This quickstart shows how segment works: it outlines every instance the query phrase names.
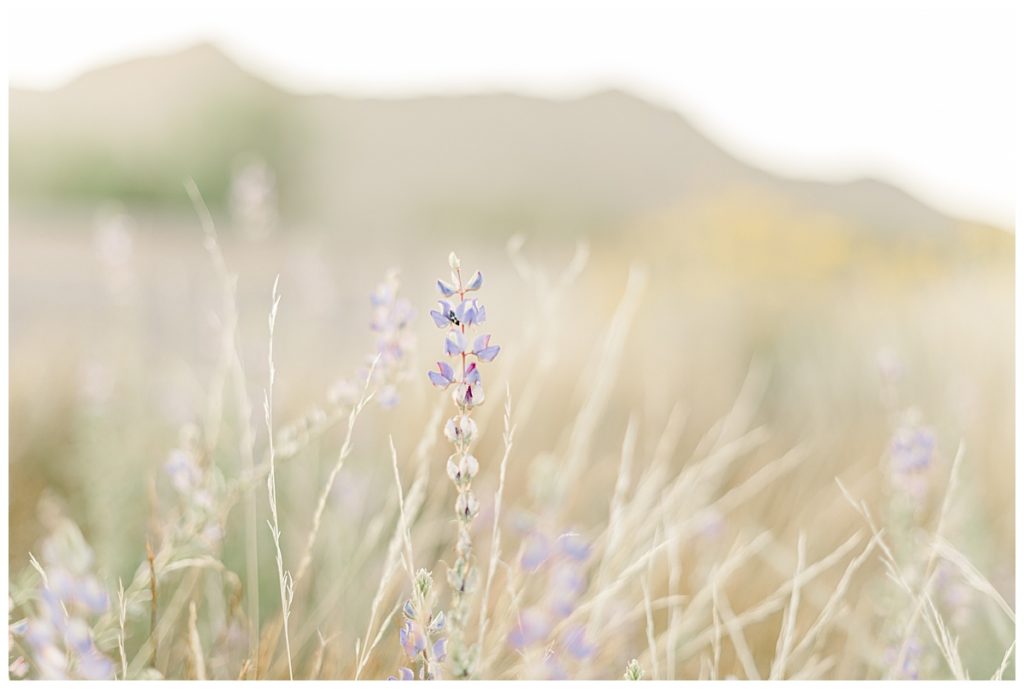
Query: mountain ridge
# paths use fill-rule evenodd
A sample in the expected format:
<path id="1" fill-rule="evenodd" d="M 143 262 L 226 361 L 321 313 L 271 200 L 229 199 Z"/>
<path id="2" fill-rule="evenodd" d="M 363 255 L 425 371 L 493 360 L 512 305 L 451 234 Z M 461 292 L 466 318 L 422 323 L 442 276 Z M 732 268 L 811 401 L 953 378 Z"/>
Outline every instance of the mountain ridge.
<path id="1" fill-rule="evenodd" d="M 585 222 L 621 223 L 639 215 L 738 186 L 760 188 L 813 210 L 841 215 L 873 232 L 921 235 L 950 232 L 961 226 L 994 227 L 944 214 L 893 183 L 869 176 L 841 182 L 788 177 L 757 167 L 700 132 L 683 114 L 615 87 L 561 100 L 504 92 L 378 97 L 357 97 L 327 92 L 305 93 L 287 90 L 244 68 L 211 43 L 202 43 L 173 53 L 130 60 L 83 73 L 60 88 L 44 91 L 10 89 L 12 199 L 53 196 L 80 198 L 103 193 L 142 199 L 177 195 L 180 177 L 194 175 L 216 202 L 226 191 L 231 158 L 253 148 L 280 170 L 286 199 L 327 219 L 357 223 L 378 218 L 393 226 L 460 208 L 490 207 L 495 215 L 544 215 L 544 227 L 570 215 L 580 230 Z M 92 165 L 100 167 L 103 185 L 75 175 Z"/>

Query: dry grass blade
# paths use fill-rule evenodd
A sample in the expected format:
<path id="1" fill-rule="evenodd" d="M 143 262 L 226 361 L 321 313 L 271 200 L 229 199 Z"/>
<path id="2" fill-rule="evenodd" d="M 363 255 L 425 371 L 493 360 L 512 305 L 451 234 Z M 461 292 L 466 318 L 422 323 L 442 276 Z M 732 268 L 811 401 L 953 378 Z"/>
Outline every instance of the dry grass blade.
<path id="1" fill-rule="evenodd" d="M 760 681 L 760 676 L 754 659 L 745 637 L 741 626 L 737 621 L 727 597 L 718 591 L 717 574 L 712 574 L 712 594 L 714 608 L 719 611 L 728 634 L 748 680 Z M 674 640 L 670 637 L 670 644 Z M 720 633 L 716 630 L 716 636 Z"/>
<path id="2" fill-rule="evenodd" d="M 270 506 L 271 518 L 268 522 L 274 543 L 278 578 L 282 620 L 282 633 L 284 637 L 289 679 L 294 679 L 288 621 L 290 616 L 290 610 L 294 589 L 293 580 L 285 568 L 281 546 L 281 538 L 276 485 L 276 472 L 273 417 L 273 392 L 276 373 L 273 356 L 273 335 L 280 298 L 278 291 L 279 277 L 275 279 L 272 291 L 272 304 L 268 320 L 269 337 L 268 352 L 268 385 L 264 397 L 264 416 L 267 430 L 270 461 L 270 470 L 267 480 L 268 499 Z"/>
<path id="3" fill-rule="evenodd" d="M 741 629 L 749 625 L 763 620 L 782 608 L 791 597 L 791 592 L 794 586 L 805 586 L 823 572 L 829 569 L 842 559 L 860 542 L 862 536 L 859 532 L 854 534 L 829 554 L 803 569 L 798 576 L 786 581 L 772 594 L 758 604 L 736 615 L 736 623 Z M 713 640 L 715 633 L 714 629 L 709 627 L 697 634 L 683 647 L 682 657 L 690 657 Z"/>
<path id="4" fill-rule="evenodd" d="M 880 535 L 873 537 L 861 553 L 851 561 L 817 618 L 793 650 L 794 656 L 810 648 L 812 644 L 820 643 L 826 626 L 834 619 L 847 593 L 854 574 L 867 560 L 879 541 Z"/>
<path id="5" fill-rule="evenodd" d="M 934 539 L 934 547 L 939 556 L 958 568 L 963 575 L 965 581 L 976 590 L 993 600 L 1010 622 L 1015 626 L 1015 612 L 1002 596 L 982 573 L 964 555 L 945 539 L 937 534 Z"/>
<path id="6" fill-rule="evenodd" d="M 128 664 L 125 645 L 126 643 L 126 634 L 125 630 L 127 614 L 127 607 L 123 582 L 119 577 L 118 582 L 118 619 L 119 625 L 118 644 L 118 648 L 121 661 L 121 680 L 127 680 Z"/>
<path id="7" fill-rule="evenodd" d="M 1015 641 L 1013 641 L 1007 649 L 999 666 L 994 674 L 992 675 L 991 680 L 1001 680 L 1006 671 L 1015 648 Z"/>
<path id="8" fill-rule="evenodd" d="M 194 601 L 190 601 L 189 605 L 188 626 L 188 633 L 190 656 L 195 680 L 206 681 L 206 675 L 205 662 L 197 626 L 197 613 L 196 606 Z"/>
<path id="9" fill-rule="evenodd" d="M 770 680 L 785 679 L 786 666 L 794 643 L 796 618 L 800 602 L 801 583 L 800 578 L 804 565 L 806 546 L 806 537 L 802 530 L 798 538 L 797 555 L 797 562 L 790 593 L 790 597 L 777 645 L 777 653 L 770 672 Z"/>

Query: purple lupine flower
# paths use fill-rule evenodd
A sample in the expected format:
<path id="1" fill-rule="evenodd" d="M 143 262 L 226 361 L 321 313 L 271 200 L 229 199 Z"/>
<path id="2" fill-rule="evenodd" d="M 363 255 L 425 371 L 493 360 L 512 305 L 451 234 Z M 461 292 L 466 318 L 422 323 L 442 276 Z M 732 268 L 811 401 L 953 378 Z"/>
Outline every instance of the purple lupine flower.
<path id="1" fill-rule="evenodd" d="M 457 325 L 455 322 L 455 312 L 448 301 L 439 299 L 438 304 L 439 306 L 438 310 L 431 310 L 429 313 L 435 324 L 439 328 L 447 328 L 452 325 Z"/>
<path id="2" fill-rule="evenodd" d="M 456 403 L 461 407 L 470 407 L 483 402 L 483 392 L 475 362 L 467 361 L 467 357 L 472 356 L 478 361 L 490 362 L 500 353 L 500 346 L 490 344 L 490 334 L 481 335 L 471 342 L 467 336 L 467 329 L 486 321 L 486 309 L 477 298 L 466 299 L 466 293 L 480 289 L 483 281 L 482 275 L 478 270 L 467 283 L 463 284 L 457 258 L 451 257 L 453 283 L 437 280 L 438 288 L 444 298 L 438 301 L 438 308 L 429 312 L 432 320 L 438 328 L 447 330 L 443 344 L 443 352 L 450 357 L 461 357 L 463 375 L 457 379 L 454 370 L 439 363 L 439 371 L 428 372 L 431 383 L 444 389 L 452 383 L 459 383 L 460 387 L 456 396 Z M 458 296 L 458 302 L 453 304 L 448 298 Z"/>
<path id="3" fill-rule="evenodd" d="M 467 282 L 463 280 L 460 261 L 455 254 L 450 253 L 451 283 L 438 279 L 437 285 L 442 297 L 436 310 L 431 310 L 430 315 L 435 325 L 445 331 L 443 350 L 446 356 L 458 358 L 455 367 L 438 361 L 438 369 L 427 372 L 432 384 L 442 389 L 454 386 L 451 394 L 459 412 L 445 423 L 445 436 L 454 444 L 455 452 L 447 461 L 447 472 L 458 491 L 455 506 L 457 521 L 456 558 L 448 572 L 448 582 L 452 590 L 451 638 L 453 645 L 453 674 L 460 679 L 472 676 L 471 659 L 473 655 L 466 647 L 462 630 L 469 613 L 465 593 L 471 590 L 476 577 L 472 556 L 472 522 L 479 512 L 480 504 L 471 489 L 471 480 L 478 470 L 480 462 L 468 452 L 477 429 L 470 416 L 473 409 L 485 401 L 485 393 L 478 364 L 493 360 L 500 350 L 498 346 L 490 344 L 490 335 L 474 337 L 471 331 L 487 319 L 486 309 L 477 298 L 467 298 L 467 293 L 478 290 L 483 284 L 482 274 L 477 270 Z M 447 655 L 447 647 L 435 641 L 435 656 Z"/>
<path id="4" fill-rule="evenodd" d="M 453 368 L 445 362 L 437 361 L 438 371 L 429 371 L 428 376 L 432 384 L 444 390 L 455 381 L 455 374 Z"/>
<path id="5" fill-rule="evenodd" d="M 569 628 L 561 638 L 561 644 L 552 644 L 549 634 L 559 623 L 574 613 L 587 585 L 583 566 L 590 554 L 590 545 L 582 536 L 574 532 L 567 532 L 552 540 L 542 531 L 535 527 L 528 529 L 520 563 L 524 570 L 531 572 L 544 572 L 545 584 L 543 596 L 537 603 L 527 608 L 520 617 L 518 625 L 509 636 L 508 643 L 518 651 L 526 647 L 538 648 L 542 645 L 550 650 L 551 667 L 548 672 L 549 679 L 559 675 L 551 670 L 564 671 L 564 661 L 571 659 L 578 661 L 591 656 L 596 650 L 585 638 L 583 627 L 577 624 Z M 562 658 L 553 654 L 557 651 L 566 653 Z"/>
<path id="6" fill-rule="evenodd" d="M 391 408 L 398 404 L 399 399 L 397 384 L 408 376 L 408 372 L 406 364 L 407 354 L 415 348 L 415 340 L 409 325 L 414 315 L 414 311 L 410 302 L 397 296 L 399 285 L 397 270 L 392 270 L 371 296 L 371 303 L 373 307 L 371 329 L 378 333 L 377 344 L 377 364 L 373 372 L 374 381 L 378 384 L 377 402 L 384 408 Z M 366 376 L 364 372 L 360 379 L 364 381 Z"/>
<path id="7" fill-rule="evenodd" d="M 404 652 L 412 662 L 414 667 L 418 667 L 420 679 L 440 679 L 441 668 L 440 663 L 447 655 L 446 637 L 440 636 L 445 629 L 446 617 L 443 611 L 431 612 L 433 608 L 432 579 L 430 572 L 422 569 L 417 572 L 414 582 L 414 596 L 405 601 L 402 607 L 402 614 L 405 619 L 399 630 L 399 642 Z M 389 679 L 414 679 L 417 673 L 411 668 L 400 668 L 400 677 L 389 677 Z"/>
<path id="8" fill-rule="evenodd" d="M 469 281 L 465 286 L 465 291 L 475 291 L 479 289 L 482 285 L 483 279 L 482 275 L 480 271 L 476 271 L 471 277 Z"/>
<path id="9" fill-rule="evenodd" d="M 500 346 L 496 345 L 489 345 L 491 335 L 485 334 L 478 337 L 474 342 L 472 349 L 472 353 L 479 359 L 487 362 L 491 361 L 496 357 L 500 350 Z"/>
<path id="10" fill-rule="evenodd" d="M 924 471 L 929 468 L 935 451 L 935 437 L 933 432 L 926 428 L 912 428 L 904 427 L 897 431 L 890 444 L 890 454 L 895 472 L 904 474 Z"/>
<path id="11" fill-rule="evenodd" d="M 426 640 L 419 627 L 413 620 L 407 620 L 400 629 L 400 644 L 409 658 L 413 659 L 426 648 Z"/>
<path id="12" fill-rule="evenodd" d="M 435 641 L 432 647 L 432 653 L 435 661 L 442 662 L 447 658 L 447 639 L 442 637 Z"/>
<path id="13" fill-rule="evenodd" d="M 457 288 L 446 282 L 442 280 L 438 279 L 437 284 L 439 290 L 443 296 L 450 297 L 456 294 Z"/>
<path id="14" fill-rule="evenodd" d="M 466 339 L 464 333 L 458 330 L 451 330 L 446 336 L 444 344 L 444 352 L 449 356 L 459 356 L 467 353 L 466 346 Z"/>
<path id="15" fill-rule="evenodd" d="M 106 592 L 92 573 L 92 552 L 74 523 L 63 518 L 41 546 L 42 568 L 46 572 L 45 583 L 40 583 L 35 612 L 19 624 L 11 626 L 10 633 L 22 636 L 30 653 L 30 667 L 35 667 L 39 679 L 113 679 L 113 664 L 96 646 L 92 627 L 98 617 L 107 610 L 109 602 Z"/>
<path id="16" fill-rule="evenodd" d="M 484 306 L 480 304 L 477 299 L 468 299 L 461 302 L 454 310 L 452 321 L 454 325 L 462 325 L 471 326 L 480 324 L 486 320 L 486 311 Z"/>

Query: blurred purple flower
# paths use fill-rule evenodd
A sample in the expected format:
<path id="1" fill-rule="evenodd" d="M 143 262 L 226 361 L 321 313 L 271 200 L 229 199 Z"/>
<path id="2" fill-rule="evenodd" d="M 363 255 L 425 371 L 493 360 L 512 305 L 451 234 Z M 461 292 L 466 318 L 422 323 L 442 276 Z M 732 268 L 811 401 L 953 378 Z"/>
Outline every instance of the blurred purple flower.
<path id="1" fill-rule="evenodd" d="M 565 648 L 568 653 L 578 660 L 582 660 L 591 657 L 596 649 L 596 647 L 585 640 L 585 631 L 582 626 L 576 625 L 569 629 L 564 636 L 563 643 Z"/>
<path id="2" fill-rule="evenodd" d="M 550 629 L 547 618 L 542 612 L 532 608 L 528 608 L 519 615 L 516 626 L 511 631 L 508 638 L 509 645 L 514 649 L 521 650 L 545 639 Z"/>
<path id="3" fill-rule="evenodd" d="M 590 545 L 577 533 L 566 533 L 559 537 L 558 542 L 561 553 L 578 562 L 583 562 L 590 556 Z"/>
<path id="4" fill-rule="evenodd" d="M 930 429 L 922 428 L 905 428 L 898 429 L 891 442 L 890 447 L 890 454 L 893 464 L 893 469 L 896 473 L 905 474 L 926 471 L 929 467 L 934 455 L 936 443 L 934 434 Z"/>
<path id="5" fill-rule="evenodd" d="M 551 555 L 551 549 L 547 538 L 541 533 L 534 532 L 528 535 L 520 563 L 524 569 L 533 571 L 539 568 Z"/>

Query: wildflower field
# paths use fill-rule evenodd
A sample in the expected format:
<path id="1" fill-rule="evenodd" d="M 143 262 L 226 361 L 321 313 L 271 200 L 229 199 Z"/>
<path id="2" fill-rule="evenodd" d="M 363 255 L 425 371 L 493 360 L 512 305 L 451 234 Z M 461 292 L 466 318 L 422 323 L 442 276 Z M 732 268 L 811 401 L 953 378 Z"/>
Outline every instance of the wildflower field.
<path id="1" fill-rule="evenodd" d="M 876 179 L 833 183 L 776 177 L 726 154 L 676 113 L 616 90 L 560 100 L 495 94 L 381 100 L 286 92 L 246 73 L 209 45 L 95 71 L 54 92 L 11 91 L 9 559 L 9 676 L 14 679 L 443 679 L 975 679 L 1014 678 L 1014 236 L 1001 229 L 946 216 Z"/>
<path id="2" fill-rule="evenodd" d="M 48 302 L 28 260 L 14 282 L 16 343 L 12 372 L 10 670 L 13 677 L 144 678 L 831 678 L 1004 677 L 1012 675 L 1013 595 L 1011 311 L 1009 270 L 926 278 L 882 295 L 841 283 L 775 303 L 791 286 L 774 283 L 770 295 L 712 278 L 706 266 L 673 273 L 664 257 L 621 261 L 622 247 L 510 239 L 504 246 L 474 240 L 383 255 L 391 246 L 332 247 L 330 251 L 220 237 L 196 187 L 189 186 L 198 214 L 179 240 L 147 238 L 123 215 L 100 216 L 95 233 L 62 272 L 67 297 Z M 15 255 L 54 255 L 54 246 L 26 238 Z M 46 320 L 17 308 L 30 298 L 50 310 Z M 771 331 L 759 319 L 768 314 L 785 324 Z"/>

